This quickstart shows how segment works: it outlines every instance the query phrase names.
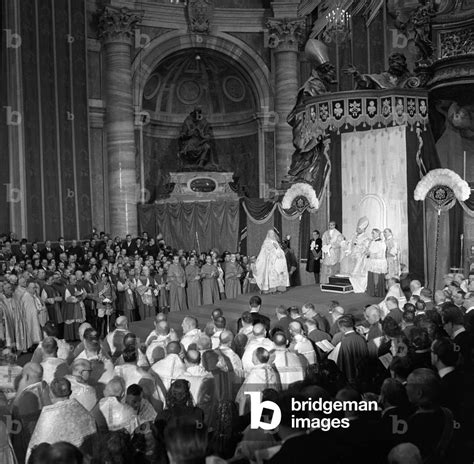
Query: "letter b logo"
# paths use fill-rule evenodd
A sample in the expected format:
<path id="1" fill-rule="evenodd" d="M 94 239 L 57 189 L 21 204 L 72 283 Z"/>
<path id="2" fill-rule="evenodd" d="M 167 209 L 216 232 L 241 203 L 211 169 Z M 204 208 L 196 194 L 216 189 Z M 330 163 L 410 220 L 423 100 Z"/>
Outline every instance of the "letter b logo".
<path id="1" fill-rule="evenodd" d="M 407 433 L 408 429 L 408 425 L 406 421 L 398 418 L 396 415 L 391 415 L 393 416 L 390 416 L 392 420 L 392 433 L 394 434 L 403 435 Z"/>
<path id="2" fill-rule="evenodd" d="M 271 401 L 260 401 L 261 392 L 245 392 L 245 396 L 246 395 L 250 396 L 250 410 L 251 414 L 250 427 L 252 429 L 256 429 L 260 428 L 264 430 L 270 430 L 274 429 L 280 425 L 281 419 L 281 411 L 278 405 Z M 262 422 L 261 418 L 262 416 L 263 409 L 269 409 L 273 411 L 272 419 L 271 419 L 270 423 Z"/>

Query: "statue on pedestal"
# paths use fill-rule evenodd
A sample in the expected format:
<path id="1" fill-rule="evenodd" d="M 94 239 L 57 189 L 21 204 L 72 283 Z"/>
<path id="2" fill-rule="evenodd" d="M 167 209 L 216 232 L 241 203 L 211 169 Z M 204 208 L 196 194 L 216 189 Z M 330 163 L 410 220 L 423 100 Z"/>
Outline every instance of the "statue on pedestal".
<path id="1" fill-rule="evenodd" d="M 388 70 L 379 74 L 361 74 L 352 64 L 347 68 L 345 72 L 352 75 L 356 82 L 356 89 L 382 89 L 405 88 L 416 88 L 420 86 L 420 80 L 416 77 L 408 70 L 406 57 L 400 53 L 392 53 L 389 58 L 389 66 Z"/>
<path id="2" fill-rule="evenodd" d="M 292 160 L 288 174 L 291 182 L 306 182 L 312 185 L 319 199 L 330 164 L 325 152 L 325 137 L 322 131 L 318 131 L 313 125 L 316 113 L 312 112 L 309 119 L 304 113 L 298 117 L 297 112 L 298 106 L 305 104 L 308 98 L 328 93 L 330 84 L 336 81 L 335 67 L 329 62 L 328 53 L 326 45 L 317 39 L 309 39 L 305 47 L 305 53 L 315 66 L 310 76 L 298 92 L 295 106 L 287 118 L 288 124 L 293 127 L 293 144 L 296 150 L 292 156 Z"/>
<path id="3" fill-rule="evenodd" d="M 178 155 L 182 169 L 187 170 L 200 170 L 217 171 L 218 167 L 213 150 L 213 134 L 211 126 L 204 117 L 201 108 L 195 107 L 193 111 L 187 116 L 182 126 L 179 139 L 179 151 Z"/>

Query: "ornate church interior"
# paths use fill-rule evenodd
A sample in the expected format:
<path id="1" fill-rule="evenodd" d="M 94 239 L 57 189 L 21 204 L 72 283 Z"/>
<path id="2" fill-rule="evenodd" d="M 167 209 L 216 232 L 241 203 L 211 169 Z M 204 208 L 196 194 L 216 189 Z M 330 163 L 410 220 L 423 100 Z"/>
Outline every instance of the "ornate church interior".
<path id="1" fill-rule="evenodd" d="M 354 463 L 359 451 L 367 462 L 465 463 L 474 461 L 473 435 L 447 431 L 451 419 L 473 432 L 474 405 L 461 385 L 474 386 L 474 231 L 474 0 L 3 0 L 1 5 L 0 132 L 0 335 L 0 406 L 0 443 L 5 443 L 4 463 L 42 462 L 40 452 L 67 456 L 67 462 L 211 462 L 283 463 L 300 456 L 305 463 L 313 442 L 321 445 L 321 462 Z M 312 395 L 334 401 L 378 401 L 379 421 L 343 413 L 357 424 L 345 434 L 335 425 L 325 436 L 319 425 L 302 427 L 291 440 L 289 397 L 303 399 Z M 280 410 L 281 429 L 276 433 L 275 415 L 251 422 L 252 390 Z M 397 440 L 384 413 L 392 406 L 408 425 L 406 440 Z M 410 415 L 422 404 L 414 392 L 418 384 L 434 417 Z M 26 415 L 24 390 L 29 388 L 39 403 Z M 279 350 L 295 357 L 283 372 Z M 13 433 L 4 416 L 20 423 L 21 432 Z M 206 433 L 194 430 L 188 417 L 205 425 Z M 402 344 L 412 364 L 403 365 Z M 121 454 L 130 460 L 113 461 L 113 453 Z M 57 375 L 61 358 L 67 375 Z M 321 417 L 317 413 L 299 418 L 303 421 Z M 149 450 L 141 440 L 153 435 Z M 375 441 L 373 459 L 365 454 Z M 440 427 L 418 431 L 431 422 Z M 222 417 L 241 418 L 230 425 Z M 435 461 L 429 443 L 437 443 Z M 371 442 L 361 430 L 374 432 Z M 206 375 L 213 388 L 201 385 Z M 100 438 L 88 444 L 84 436 Z"/>

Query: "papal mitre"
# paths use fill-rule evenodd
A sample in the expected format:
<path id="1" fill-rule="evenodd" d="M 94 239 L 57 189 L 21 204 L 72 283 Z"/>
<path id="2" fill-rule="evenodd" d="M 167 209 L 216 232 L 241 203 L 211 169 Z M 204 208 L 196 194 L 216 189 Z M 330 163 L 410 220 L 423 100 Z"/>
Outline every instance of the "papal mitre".
<path id="1" fill-rule="evenodd" d="M 364 216 L 365 217 L 360 218 L 357 224 L 357 228 L 365 231 L 366 227 L 367 228 L 369 224 L 369 220 L 368 218 Z"/>
<path id="2" fill-rule="evenodd" d="M 329 62 L 329 57 L 327 45 L 322 42 L 316 39 L 309 39 L 305 46 L 305 53 L 307 58 L 318 66 Z"/>

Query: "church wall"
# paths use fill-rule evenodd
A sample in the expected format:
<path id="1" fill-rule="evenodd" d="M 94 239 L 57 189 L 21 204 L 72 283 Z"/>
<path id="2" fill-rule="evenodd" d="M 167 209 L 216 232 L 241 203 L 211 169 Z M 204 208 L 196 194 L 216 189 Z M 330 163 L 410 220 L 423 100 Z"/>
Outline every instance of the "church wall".
<path id="1" fill-rule="evenodd" d="M 269 47 L 265 47 L 265 41 L 263 33 L 237 32 L 231 32 L 230 35 L 234 36 L 244 42 L 251 47 L 253 51 L 263 59 L 266 64 L 270 67 L 271 63 L 271 55 Z"/>
<path id="2" fill-rule="evenodd" d="M 11 204 L 9 200 L 9 190 L 8 185 L 10 182 L 10 154 L 9 133 L 10 127 L 7 123 L 7 108 L 0 108 L 0 161 L 2 168 L 0 172 L 0 229 L 3 233 L 9 231 L 11 227 L 10 216 L 10 208 Z M 7 53 L 3 52 L 7 50 L 6 34 L 2 33 L 0 38 L 1 54 L 0 78 L 2 83 L 0 87 L 0 101 L 4 103 L 8 107 L 8 88 L 7 83 L 8 79 L 7 62 Z M 6 16 L 3 6 L 0 9 L 0 23 L 3 32 L 7 29 Z"/>
<path id="3" fill-rule="evenodd" d="M 85 4 L 83 0 L 52 2 L 48 0 L 23 0 L 19 2 L 11 0 L 4 9 L 9 15 L 17 8 L 19 28 L 15 29 L 21 38 L 16 65 L 9 63 L 8 73 L 11 79 L 16 79 L 17 85 L 13 87 L 15 94 L 10 96 L 11 100 L 17 102 L 16 110 L 21 114 L 21 130 L 16 134 L 9 130 L 9 142 L 18 147 L 14 170 L 5 171 L 16 190 L 18 178 L 22 187 L 16 199 L 21 203 L 12 216 L 14 232 L 31 240 L 57 239 L 61 234 L 67 239 L 83 237 L 90 233 L 91 225 L 89 150 L 85 24 Z M 2 221 L 2 230 L 8 222 Z"/>

